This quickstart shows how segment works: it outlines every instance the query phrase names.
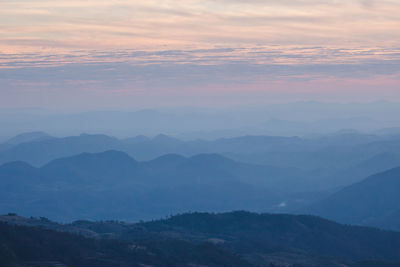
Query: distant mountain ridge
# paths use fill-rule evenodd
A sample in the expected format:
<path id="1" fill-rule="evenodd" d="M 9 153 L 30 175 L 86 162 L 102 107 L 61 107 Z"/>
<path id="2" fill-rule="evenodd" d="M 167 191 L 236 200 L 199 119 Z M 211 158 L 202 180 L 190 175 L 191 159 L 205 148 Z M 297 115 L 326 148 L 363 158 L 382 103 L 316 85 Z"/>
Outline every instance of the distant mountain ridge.
<path id="1" fill-rule="evenodd" d="M 53 137 L 44 132 L 37 131 L 39 132 L 29 132 L 20 134 L 6 141 L 6 144 L 13 145 L 17 145 L 23 143 L 37 141 L 42 141 L 48 139 L 53 138 Z"/>
<path id="2" fill-rule="evenodd" d="M 140 161 L 148 161 L 167 154 L 178 154 L 188 157 L 200 154 L 219 154 L 234 160 L 251 164 L 271 166 L 296 170 L 300 169 L 308 173 L 305 180 L 296 184 L 296 189 L 300 186 L 302 190 L 323 191 L 349 185 L 375 173 L 400 165 L 400 136 L 380 136 L 360 134 L 352 132 L 345 132 L 316 138 L 283 137 L 271 136 L 246 136 L 213 140 L 202 140 L 184 141 L 164 135 L 159 135 L 153 138 L 142 136 L 125 139 L 119 139 L 104 135 L 84 135 L 40 140 L 13 145 L 0 144 L 0 164 L 12 161 L 24 161 L 36 166 L 42 166 L 55 159 L 72 156 L 82 153 L 98 153 L 110 150 L 122 151 Z M 293 171 L 292 176 L 298 176 Z"/>
<path id="3" fill-rule="evenodd" d="M 93 135 L 81 134 L 83 135 L 60 138 L 53 138 L 32 142 L 25 142 L 12 147 L 0 153 L 0 162 L 21 161 L 25 161 L 33 165 L 42 165 L 52 160 L 57 158 L 75 155 L 80 153 L 89 152 L 95 153 L 105 151 L 114 147 L 118 147 L 120 143 L 118 139 L 103 135 Z"/>

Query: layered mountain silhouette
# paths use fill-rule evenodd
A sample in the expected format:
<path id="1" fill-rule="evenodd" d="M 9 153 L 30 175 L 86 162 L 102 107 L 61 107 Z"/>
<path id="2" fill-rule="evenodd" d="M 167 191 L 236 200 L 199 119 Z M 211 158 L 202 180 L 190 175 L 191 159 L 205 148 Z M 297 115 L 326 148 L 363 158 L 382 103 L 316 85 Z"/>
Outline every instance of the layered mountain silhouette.
<path id="1" fill-rule="evenodd" d="M 238 163 L 217 154 L 203 154 L 187 158 L 177 155 L 166 155 L 147 162 L 138 162 L 123 152 L 108 151 L 100 153 L 84 153 L 74 156 L 55 160 L 37 169 L 24 162 L 7 163 L 0 167 L 0 180 L 4 186 L 0 189 L 1 197 L 0 211 L 4 212 L 15 211 L 22 214 L 44 216 L 63 221 L 82 218 L 101 219 L 114 218 L 131 220 L 153 218 L 175 213 L 193 210 L 214 211 L 223 211 L 235 209 L 248 209 L 258 211 L 265 211 L 280 203 L 279 191 L 292 180 L 296 180 L 291 173 L 284 169 Z"/>
<path id="2" fill-rule="evenodd" d="M 226 211 L 234 209 L 247 209 L 255 211 L 291 212 L 301 210 L 312 202 L 325 198 L 332 192 L 370 175 L 400 165 L 400 143 L 397 136 L 382 137 L 351 132 L 311 139 L 289 137 L 247 136 L 214 140 L 183 141 L 164 135 L 149 138 L 144 136 L 126 139 L 119 139 L 103 135 L 84 135 L 61 138 L 55 138 L 42 133 L 30 133 L 19 136 L 4 145 L 0 153 L 0 162 L 8 162 L 0 167 L 0 177 L 2 184 L 0 210 L 4 212 L 15 211 L 28 215 L 42 215 L 62 221 L 83 218 L 102 219 L 109 218 L 128 219 L 149 219 L 174 213 L 194 210 L 205 211 Z M 391 229 L 399 229 L 399 212 L 395 205 L 397 200 L 395 191 L 385 192 L 386 188 L 391 189 L 396 188 L 395 180 L 388 180 L 383 176 L 379 179 L 368 179 L 344 189 L 320 203 L 310 208 L 310 212 L 342 222 L 383 227 Z M 153 155 L 162 155 L 152 160 L 138 161 L 132 158 L 133 153 L 144 159 Z M 370 180 L 376 181 L 369 192 L 362 186 Z M 120 152 L 114 149 L 120 149 L 126 152 Z M 383 198 L 375 194 L 384 194 Z M 231 159 L 242 159 L 242 162 Z"/>
<path id="3" fill-rule="evenodd" d="M 345 132 L 318 138 L 280 137 L 266 136 L 246 136 L 213 140 L 204 140 L 184 141 L 164 135 L 159 135 L 153 138 L 142 136 L 125 139 L 119 139 L 103 135 L 84 135 L 59 138 L 42 138 L 30 140 L 19 137 L 15 139 L 26 141 L 20 142 L 7 143 L 0 145 L 0 163 L 5 163 L 13 161 L 24 161 L 34 166 L 39 167 L 61 157 L 68 157 L 83 153 L 98 153 L 109 150 L 115 150 L 122 151 L 140 161 L 148 161 L 167 154 L 177 154 L 189 157 L 199 154 L 219 154 L 237 161 L 253 164 L 279 167 L 288 169 L 292 168 L 292 175 L 297 176 L 296 171 L 300 169 L 308 174 L 303 175 L 303 180 L 294 186 L 301 191 L 312 191 L 329 190 L 357 182 L 368 176 L 400 165 L 400 138 L 396 136 L 379 136 Z"/>

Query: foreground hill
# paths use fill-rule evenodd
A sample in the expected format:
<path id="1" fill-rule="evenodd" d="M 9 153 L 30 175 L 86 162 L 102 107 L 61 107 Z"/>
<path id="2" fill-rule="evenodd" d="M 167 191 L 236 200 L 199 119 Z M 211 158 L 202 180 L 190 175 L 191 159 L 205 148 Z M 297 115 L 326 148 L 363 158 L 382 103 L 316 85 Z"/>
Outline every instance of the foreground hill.
<path id="1" fill-rule="evenodd" d="M 362 181 L 347 187 L 343 189 L 324 200 L 311 206 L 308 210 L 308 212 L 339 221 L 339 222 L 364 225 L 378 226 L 396 230 L 400 230 L 400 196 L 399 192 L 400 186 L 400 168 L 395 168 L 369 177 Z"/>
<path id="2" fill-rule="evenodd" d="M 156 233 L 167 237 L 178 236 L 184 240 L 213 240 L 218 243 L 222 243 L 224 247 L 231 247 L 236 252 L 256 261 L 260 254 L 267 257 L 271 253 L 282 252 L 298 254 L 304 253 L 354 261 L 370 259 L 389 260 L 400 260 L 400 233 L 386 231 L 370 228 L 350 226 L 343 225 L 317 217 L 307 216 L 259 214 L 244 212 L 234 212 L 219 214 L 195 213 L 175 216 L 168 219 L 139 224 L 151 233 Z M 121 236 L 128 238 L 136 234 L 123 233 Z"/>
<path id="3" fill-rule="evenodd" d="M 55 261 L 72 266 L 89 266 L 88 261 L 95 262 L 91 266 L 135 266 L 140 263 L 150 266 L 306 266 L 314 267 L 319 266 L 400 266 L 394 262 L 400 261 L 400 233 L 380 230 L 372 228 L 343 225 L 317 217 L 308 216 L 259 214 L 240 211 L 220 214 L 200 213 L 183 214 L 160 220 L 131 224 L 113 221 L 101 222 L 78 221 L 71 224 L 63 225 L 51 222 L 46 219 L 28 219 L 12 215 L 0 216 L 0 220 L 23 227 L 0 224 L 0 252 L 10 260 L 35 261 Z M 96 238 L 89 239 L 59 232 L 79 233 Z M 27 227 L 28 225 L 40 226 L 42 229 Z M 58 232 L 43 229 L 44 228 L 56 229 Z M 117 265 L 123 263 L 129 265 Z"/>
<path id="4" fill-rule="evenodd" d="M 210 243 L 195 244 L 177 240 L 173 241 L 156 240 L 139 243 L 128 242 L 117 240 L 109 240 L 89 239 L 77 235 L 38 228 L 12 225 L 0 223 L 0 266 L 7 267 L 61 267 L 66 266 L 81 267 L 94 266 L 98 267 L 155 266 L 238 266 L 251 266 L 237 256 Z"/>
<path id="5" fill-rule="evenodd" d="M 80 218 L 95 219 L 105 219 L 112 218 L 128 220 L 150 219 L 172 214 L 194 210 L 205 211 L 227 211 L 237 209 L 247 209 L 255 211 L 265 211 L 273 209 L 283 201 L 280 192 L 289 184 L 294 184 L 297 177 L 292 177 L 292 172 L 285 169 L 239 163 L 215 154 L 203 154 L 188 158 L 176 155 L 167 155 L 148 162 L 138 162 L 124 153 L 116 151 L 109 151 L 101 153 L 85 153 L 70 157 L 55 160 L 38 169 L 22 162 L 7 163 L 0 167 L 0 182 L 4 185 L 0 189 L 0 212 L 6 213 L 11 211 L 30 216 L 44 216 L 61 221 L 69 221 Z"/>

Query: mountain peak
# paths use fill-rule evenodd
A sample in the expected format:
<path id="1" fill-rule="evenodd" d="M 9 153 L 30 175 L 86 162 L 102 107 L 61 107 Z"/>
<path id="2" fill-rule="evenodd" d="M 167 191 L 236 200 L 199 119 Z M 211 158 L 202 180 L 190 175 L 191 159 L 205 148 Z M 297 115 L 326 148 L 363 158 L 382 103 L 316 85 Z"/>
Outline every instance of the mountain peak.
<path id="1" fill-rule="evenodd" d="M 51 138 L 51 136 L 44 132 L 38 131 L 33 131 L 35 132 L 30 132 L 22 133 L 8 140 L 6 143 L 12 145 L 16 145 L 27 142 L 38 141 Z"/>
<path id="2" fill-rule="evenodd" d="M 36 170 L 36 168 L 35 168 L 29 164 L 25 162 L 21 161 L 12 161 L 14 162 L 9 162 L 2 165 L 0 167 L 3 170 L 19 170 L 17 171 L 26 170 L 24 171 L 28 170 L 28 171 L 32 170 Z"/>
<path id="3" fill-rule="evenodd" d="M 169 142 L 173 141 L 174 142 L 180 141 L 177 139 L 164 134 L 160 134 L 156 136 L 153 139 L 153 141 L 164 142 L 168 141 Z"/>
<path id="4" fill-rule="evenodd" d="M 191 157 L 188 159 L 192 162 L 207 164 L 210 163 L 214 164 L 216 163 L 220 164 L 225 163 L 234 163 L 234 161 L 219 154 L 215 153 L 210 153 L 212 154 L 199 154 Z"/>
<path id="5" fill-rule="evenodd" d="M 57 159 L 52 161 L 44 166 L 42 167 L 45 168 L 53 167 L 59 165 L 78 165 L 82 167 L 93 167 L 97 166 L 98 169 L 102 167 L 116 164 L 119 165 L 123 165 L 127 164 L 130 165 L 138 163 L 134 159 L 127 154 L 123 152 L 115 150 L 109 150 L 99 153 L 82 153 L 74 156 Z"/>

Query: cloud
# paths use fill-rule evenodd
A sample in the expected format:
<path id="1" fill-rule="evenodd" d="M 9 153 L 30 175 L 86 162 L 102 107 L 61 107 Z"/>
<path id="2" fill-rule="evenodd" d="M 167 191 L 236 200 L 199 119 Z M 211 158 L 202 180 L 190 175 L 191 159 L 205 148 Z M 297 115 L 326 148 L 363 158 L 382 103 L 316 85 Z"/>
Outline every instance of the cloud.
<path id="1" fill-rule="evenodd" d="M 383 47 L 367 48 L 354 48 L 299 46 L 259 46 L 255 47 L 223 47 L 201 48 L 154 50 L 117 49 L 111 50 L 73 50 L 65 52 L 43 50 L 39 52 L 19 53 L 6 53 L 0 54 L 0 65 L 2 68 L 54 66 L 73 64 L 116 63 L 127 63 L 133 65 L 148 65 L 152 64 L 169 65 L 189 64 L 194 65 L 220 65 L 239 64 L 243 63 L 251 65 L 310 65 L 331 64 L 335 65 L 354 64 L 361 67 L 376 62 L 390 66 L 398 63 L 400 59 L 400 48 L 387 48 Z M 33 42 L 33 40 L 5 40 L 11 43 L 26 42 Z"/>
<path id="2" fill-rule="evenodd" d="M 3 70 L 0 74 L 4 86 L 16 83 L 43 82 L 49 82 L 49 88 L 65 88 L 74 84 L 78 84 L 83 88 L 87 80 L 87 86 L 92 87 L 95 80 L 101 92 L 101 88 L 144 88 L 157 91 L 166 89 L 171 90 L 183 91 L 189 88 L 199 88 L 209 86 L 243 86 L 243 91 L 255 83 L 265 83 L 278 81 L 307 83 L 311 81 L 325 79 L 366 79 L 382 76 L 392 77 L 399 74 L 400 56 L 399 50 L 356 50 L 316 48 L 296 48 L 288 49 L 263 47 L 247 49 L 224 48 L 188 50 L 137 51 L 133 50 L 105 51 L 79 51 L 62 55 L 56 54 L 33 54 L 6 56 L 0 56 L 0 66 Z"/>
<path id="3" fill-rule="evenodd" d="M 61 101 L 70 91 L 76 96 L 87 96 L 88 92 L 96 93 L 106 99 L 109 94 L 136 97 L 140 94 L 177 97 L 186 93 L 188 97 L 201 94 L 213 95 L 217 92 L 294 92 L 318 95 L 322 92 L 335 92 L 335 86 L 359 93 L 363 87 L 370 92 L 382 90 L 391 96 L 396 96 L 394 89 L 399 86 L 400 44 L 400 2 L 396 0 L 280 0 L 251 0 L 247 1 L 231 0 L 167 0 L 163 1 L 97 0 L 78 1 L 20 0 L 2 0 L 0 4 L 0 98 L 9 100 L 12 94 L 17 99 L 24 99 L 24 92 L 41 92 Z"/>
<path id="4" fill-rule="evenodd" d="M 122 0 L 112 1 L 89 0 L 85 1 L 0 1 L 0 22 L 2 26 L 1 40 L 30 39 L 38 40 L 31 45 L 36 46 L 39 42 L 47 43 L 46 47 L 69 47 L 73 44 L 84 49 L 95 47 L 99 49 L 152 47 L 156 49 L 164 45 L 181 49 L 191 45 L 205 46 L 217 43 L 232 46 L 237 44 L 246 45 L 269 44 L 294 44 L 299 45 L 322 44 L 338 45 L 345 42 L 354 46 L 374 46 L 377 42 L 392 45 L 400 42 L 400 34 L 397 30 L 400 25 L 400 3 L 396 1 L 387 1 L 383 0 L 379 2 L 354 0 L 346 1 L 303 0 L 283 1 L 236 1 L 216 0 L 212 1 L 176 0 L 157 1 L 151 0 L 143 2 Z"/>

